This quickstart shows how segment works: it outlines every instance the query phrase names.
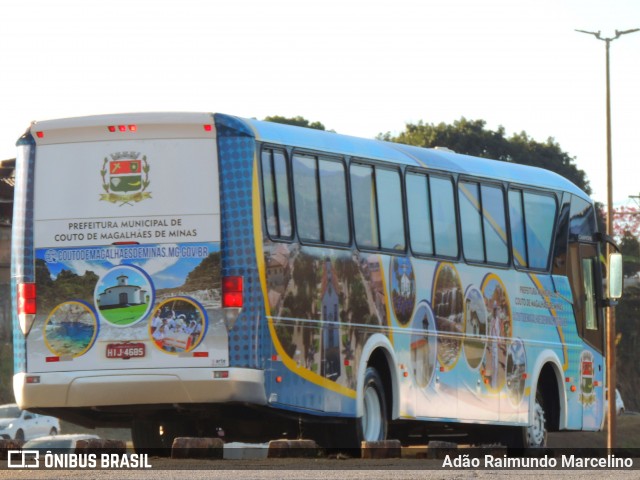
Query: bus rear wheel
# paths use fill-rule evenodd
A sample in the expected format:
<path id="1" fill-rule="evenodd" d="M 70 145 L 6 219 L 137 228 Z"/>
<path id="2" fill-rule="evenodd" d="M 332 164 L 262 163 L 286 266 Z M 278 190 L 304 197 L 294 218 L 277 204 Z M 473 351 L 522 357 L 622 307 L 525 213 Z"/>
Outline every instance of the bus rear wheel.
<path id="1" fill-rule="evenodd" d="M 152 419 L 136 418 L 132 423 L 131 434 L 134 448 L 137 453 L 142 453 L 150 449 L 159 449 L 163 447 L 162 437 L 160 433 L 160 423 Z"/>
<path id="2" fill-rule="evenodd" d="M 387 418 L 387 410 L 383 383 L 376 369 L 372 367 L 368 367 L 365 373 L 365 379 L 362 393 L 363 405 L 363 415 L 357 420 L 358 439 L 361 441 L 380 441 L 386 439 L 388 423 Z"/>

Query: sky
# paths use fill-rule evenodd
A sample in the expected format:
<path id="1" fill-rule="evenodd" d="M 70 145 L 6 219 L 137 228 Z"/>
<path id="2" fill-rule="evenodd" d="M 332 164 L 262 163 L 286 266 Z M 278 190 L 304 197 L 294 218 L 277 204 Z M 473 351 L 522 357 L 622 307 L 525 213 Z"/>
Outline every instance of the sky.
<path id="1" fill-rule="evenodd" d="M 601 31 L 602 37 L 614 37 L 616 32 L 640 27 L 640 0 L 176 0 L 103 0 L 1 0 L 0 9 L 0 159 L 15 158 L 15 142 L 32 121 L 107 113 L 162 111 L 218 112 L 261 119 L 269 115 L 302 116 L 343 134 L 372 138 L 382 132 L 401 133 L 408 122 L 449 123 L 459 119 L 486 120 L 488 130 L 504 127 L 508 136 L 523 131 L 540 143 L 552 137 L 587 175 L 596 200 L 606 202 L 606 157 L 605 42 L 574 30 Z M 640 31 L 611 41 L 611 85 L 613 192 L 615 205 L 636 205 L 628 196 L 640 194 L 640 115 Z"/>

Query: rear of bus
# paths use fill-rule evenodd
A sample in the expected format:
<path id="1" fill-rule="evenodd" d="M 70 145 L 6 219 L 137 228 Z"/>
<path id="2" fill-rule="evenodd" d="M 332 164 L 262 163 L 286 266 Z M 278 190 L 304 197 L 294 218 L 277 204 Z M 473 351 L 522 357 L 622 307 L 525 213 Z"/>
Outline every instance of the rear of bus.
<path id="1" fill-rule="evenodd" d="M 15 394 L 20 407 L 44 411 L 87 425 L 124 425 L 133 418 L 153 415 L 172 406 L 238 402 L 265 404 L 264 375 L 260 369 L 230 365 L 230 330 L 242 304 L 243 278 L 225 274 L 221 212 L 218 148 L 213 115 L 207 114 L 153 114 L 110 115 L 34 123 L 18 143 L 12 270 L 14 302 Z"/>

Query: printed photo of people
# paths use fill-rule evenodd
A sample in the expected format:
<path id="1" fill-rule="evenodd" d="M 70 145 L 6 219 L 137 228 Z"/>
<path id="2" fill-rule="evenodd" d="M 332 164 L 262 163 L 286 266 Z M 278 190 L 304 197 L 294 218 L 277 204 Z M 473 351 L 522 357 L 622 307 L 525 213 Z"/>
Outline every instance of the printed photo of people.
<path id="1" fill-rule="evenodd" d="M 150 335 L 157 347 L 168 353 L 175 353 L 188 352 L 197 347 L 202 338 L 205 327 L 205 320 L 202 308 L 193 300 L 185 297 L 169 299 L 158 305 L 151 317 L 149 328 Z"/>
<path id="2" fill-rule="evenodd" d="M 505 385 L 507 354 L 507 348 L 512 332 L 512 321 L 510 307 L 506 291 L 500 279 L 491 273 L 483 283 L 483 295 L 488 315 L 488 323 L 487 344 L 482 371 L 487 387 L 495 391 L 499 390 Z"/>

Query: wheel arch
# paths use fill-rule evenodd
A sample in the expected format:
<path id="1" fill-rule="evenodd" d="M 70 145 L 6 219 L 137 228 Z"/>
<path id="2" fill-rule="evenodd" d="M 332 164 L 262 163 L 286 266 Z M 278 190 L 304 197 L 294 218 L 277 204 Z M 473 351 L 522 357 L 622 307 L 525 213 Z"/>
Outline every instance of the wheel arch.
<path id="1" fill-rule="evenodd" d="M 356 417 L 361 417 L 363 413 L 363 402 L 362 393 L 365 377 L 366 369 L 370 366 L 375 368 L 380 376 L 385 388 L 385 397 L 389 419 L 395 419 L 399 417 L 399 378 L 396 367 L 397 363 L 392 344 L 385 335 L 378 333 L 371 336 L 365 344 L 363 349 L 358 373 L 357 384 Z"/>
<path id="2" fill-rule="evenodd" d="M 538 357 L 533 370 L 535 372 L 532 380 L 529 398 L 529 425 L 533 420 L 532 416 L 538 388 L 540 389 L 545 405 L 545 413 L 547 420 L 547 427 L 549 431 L 556 431 L 565 429 L 567 420 L 567 400 L 563 382 L 564 377 L 562 365 L 556 353 L 551 350 L 545 350 Z"/>

